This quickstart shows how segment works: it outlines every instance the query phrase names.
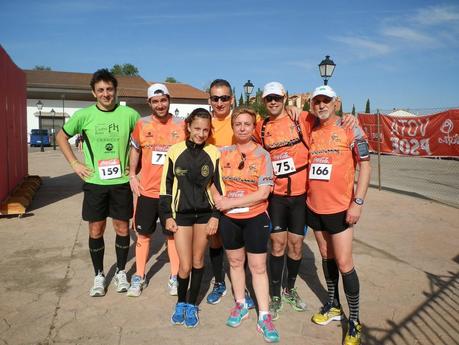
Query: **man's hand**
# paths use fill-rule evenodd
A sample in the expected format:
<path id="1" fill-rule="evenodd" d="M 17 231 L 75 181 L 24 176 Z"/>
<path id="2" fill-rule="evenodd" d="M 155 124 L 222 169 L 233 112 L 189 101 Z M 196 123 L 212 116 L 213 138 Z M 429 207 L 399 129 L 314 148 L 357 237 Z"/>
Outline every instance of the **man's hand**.
<path id="1" fill-rule="evenodd" d="M 139 180 L 138 180 L 137 176 L 134 175 L 130 175 L 129 177 L 129 181 L 131 189 L 131 190 L 135 195 L 140 196 L 140 191 L 144 189 L 143 188 L 140 184 Z"/>
<path id="2" fill-rule="evenodd" d="M 217 232 L 219 221 L 217 218 L 213 217 L 211 217 L 208 222 L 206 226 L 207 233 L 210 237 L 210 235 L 214 235 Z"/>
<path id="3" fill-rule="evenodd" d="M 220 211 L 225 211 L 230 209 L 233 208 L 231 198 L 223 197 L 222 197 L 215 200 L 215 204 L 216 208 Z"/>
<path id="4" fill-rule="evenodd" d="M 174 219 L 173 218 L 169 218 L 166 220 L 165 229 L 167 230 L 174 233 L 178 230 L 178 227 Z"/>
<path id="5" fill-rule="evenodd" d="M 346 219 L 346 223 L 347 223 L 351 226 L 357 223 L 361 215 L 363 205 L 358 205 L 354 202 L 352 200 L 352 202 L 348 210 L 347 209 Z"/>
<path id="6" fill-rule="evenodd" d="M 302 110 L 294 106 L 286 106 L 286 110 L 288 114 L 293 120 L 298 122 L 301 114 Z"/>
<path id="7" fill-rule="evenodd" d="M 85 180 L 85 179 L 90 177 L 93 173 L 93 171 L 85 165 L 76 160 L 72 162 L 71 165 L 74 171 L 81 179 Z"/>

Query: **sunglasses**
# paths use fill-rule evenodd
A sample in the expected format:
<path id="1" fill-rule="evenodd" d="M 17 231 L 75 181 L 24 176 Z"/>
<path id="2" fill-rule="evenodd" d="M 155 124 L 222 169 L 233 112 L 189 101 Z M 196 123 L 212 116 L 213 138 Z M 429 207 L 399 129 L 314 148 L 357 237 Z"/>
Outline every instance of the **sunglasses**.
<path id="1" fill-rule="evenodd" d="M 329 97 L 323 96 L 325 97 L 321 97 L 315 98 L 313 100 L 313 104 L 319 104 L 321 103 L 328 104 L 334 99 Z"/>
<path id="2" fill-rule="evenodd" d="M 265 99 L 268 103 L 273 101 L 274 100 L 276 102 L 280 102 L 282 101 L 284 97 L 279 95 L 269 95 L 265 97 Z"/>
<path id="3" fill-rule="evenodd" d="M 223 102 L 227 102 L 231 100 L 231 96 L 227 95 L 222 95 L 224 96 L 210 96 L 210 100 L 213 102 L 217 103 L 220 99 Z"/>
<path id="4" fill-rule="evenodd" d="M 241 153 L 241 160 L 238 166 L 238 169 L 241 170 L 243 169 L 245 165 L 246 155 L 245 153 Z"/>

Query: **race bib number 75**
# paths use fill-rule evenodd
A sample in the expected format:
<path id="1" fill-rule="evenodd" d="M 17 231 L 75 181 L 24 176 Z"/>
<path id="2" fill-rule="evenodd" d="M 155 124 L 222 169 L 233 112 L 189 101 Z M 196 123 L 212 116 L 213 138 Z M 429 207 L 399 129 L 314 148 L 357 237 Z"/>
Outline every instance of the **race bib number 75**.
<path id="1" fill-rule="evenodd" d="M 282 175 L 290 173 L 297 171 L 296 170 L 294 162 L 292 158 L 288 158 L 284 159 L 278 160 L 272 162 L 273 167 L 273 171 L 276 176 Z"/>

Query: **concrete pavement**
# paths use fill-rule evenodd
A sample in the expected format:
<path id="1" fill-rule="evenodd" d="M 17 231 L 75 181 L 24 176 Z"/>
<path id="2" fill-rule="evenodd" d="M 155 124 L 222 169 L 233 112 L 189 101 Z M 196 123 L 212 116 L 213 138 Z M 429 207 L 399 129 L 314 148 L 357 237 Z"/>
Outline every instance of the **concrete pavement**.
<path id="1" fill-rule="evenodd" d="M 147 267 L 149 285 L 139 298 L 130 298 L 115 292 L 111 284 L 104 298 L 90 298 L 87 291 L 92 283 L 92 269 L 87 247 L 87 224 L 80 219 L 82 196 L 80 189 L 81 183 L 65 162 L 59 151 L 29 153 L 29 173 L 43 176 L 43 183 L 25 218 L 0 218 L 0 344 L 205 344 L 264 344 L 263 338 L 255 333 L 256 317 L 253 310 L 248 320 L 235 330 L 224 325 L 232 300 L 230 292 L 217 306 L 200 303 L 201 324 L 195 330 L 169 324 L 169 318 L 176 299 L 166 294 L 169 265 L 161 231 L 155 231 L 150 260 Z M 355 231 L 354 257 L 361 284 L 361 317 L 364 327 L 364 344 L 459 344 L 459 236 L 459 209 L 427 200 L 370 188 L 363 216 Z M 295 312 L 285 304 L 280 319 L 276 322 L 283 344 L 340 344 L 345 330 L 339 322 L 323 327 L 310 323 L 311 314 L 319 308 L 326 296 L 320 257 L 312 233 L 305 240 L 303 262 L 297 284 L 299 292 L 308 304 L 309 310 L 305 313 Z M 105 268 L 109 281 L 113 277 L 115 257 L 114 248 L 114 233 L 110 225 L 105 236 L 106 246 Z M 135 271 L 133 240 L 127 269 L 129 277 Z M 211 285 L 209 267 L 201 294 L 203 299 Z M 344 294 L 341 288 L 341 295 L 345 306 Z"/>

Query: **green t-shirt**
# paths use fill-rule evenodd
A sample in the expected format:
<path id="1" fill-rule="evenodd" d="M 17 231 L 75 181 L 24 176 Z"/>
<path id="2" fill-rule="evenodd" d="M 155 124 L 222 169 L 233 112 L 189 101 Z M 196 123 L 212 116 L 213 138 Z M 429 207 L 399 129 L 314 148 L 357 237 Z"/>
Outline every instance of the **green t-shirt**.
<path id="1" fill-rule="evenodd" d="M 70 137 L 78 134 L 82 134 L 84 139 L 83 148 L 85 159 L 85 163 L 88 167 L 93 169 L 94 173 L 85 182 L 101 185 L 112 185 L 125 183 L 129 182 L 128 172 L 129 164 L 128 160 L 129 156 L 130 136 L 140 115 L 133 109 L 129 107 L 118 105 L 113 111 L 102 111 L 95 104 L 76 112 L 63 127 L 64 132 Z"/>

